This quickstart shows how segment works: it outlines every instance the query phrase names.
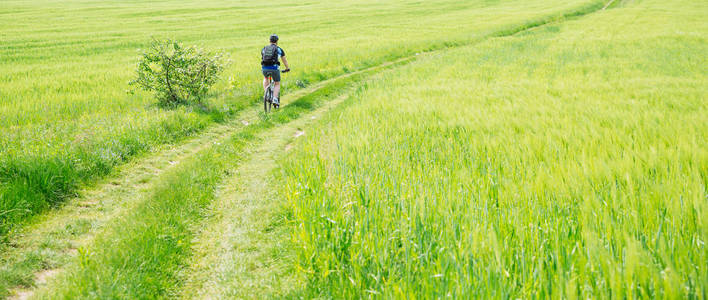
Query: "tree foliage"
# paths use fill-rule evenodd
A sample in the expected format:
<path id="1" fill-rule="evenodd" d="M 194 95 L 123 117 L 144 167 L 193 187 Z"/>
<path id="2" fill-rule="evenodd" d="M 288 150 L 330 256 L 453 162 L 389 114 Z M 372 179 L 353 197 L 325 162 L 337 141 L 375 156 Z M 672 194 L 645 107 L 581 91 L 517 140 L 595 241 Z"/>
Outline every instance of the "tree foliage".
<path id="1" fill-rule="evenodd" d="M 219 53 L 214 54 L 193 46 L 186 47 L 173 40 L 155 40 L 143 54 L 138 62 L 136 70 L 136 78 L 129 83 L 135 85 L 144 90 L 153 92 L 162 106 L 171 107 L 183 104 L 201 104 L 211 86 L 218 80 L 220 72 L 225 68 L 226 62 L 223 54 Z"/>

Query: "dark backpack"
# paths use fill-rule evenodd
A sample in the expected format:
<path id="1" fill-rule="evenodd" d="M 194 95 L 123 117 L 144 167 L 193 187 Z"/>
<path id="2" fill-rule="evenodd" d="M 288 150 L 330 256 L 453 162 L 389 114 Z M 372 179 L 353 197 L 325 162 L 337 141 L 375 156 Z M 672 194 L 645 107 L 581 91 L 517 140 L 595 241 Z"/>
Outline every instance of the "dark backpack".
<path id="1" fill-rule="evenodd" d="M 279 65 L 278 58 L 278 46 L 273 44 L 267 46 L 263 49 L 262 58 L 262 65 Z"/>

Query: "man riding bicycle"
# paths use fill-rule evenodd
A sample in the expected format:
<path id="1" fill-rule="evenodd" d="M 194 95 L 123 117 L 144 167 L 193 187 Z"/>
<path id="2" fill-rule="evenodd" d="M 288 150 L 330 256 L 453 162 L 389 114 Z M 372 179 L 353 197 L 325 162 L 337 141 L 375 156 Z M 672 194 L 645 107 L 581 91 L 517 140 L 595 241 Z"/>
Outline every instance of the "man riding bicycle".
<path id="1" fill-rule="evenodd" d="M 264 47 L 261 52 L 262 58 L 262 72 L 264 76 L 263 84 L 264 90 L 268 90 L 269 82 L 268 77 L 271 76 L 274 82 L 273 103 L 275 106 L 279 106 L 280 78 L 280 72 L 279 67 L 280 65 L 279 58 L 282 59 L 286 69 L 282 72 L 289 72 L 289 65 L 285 56 L 285 51 L 277 45 L 279 38 L 275 33 L 270 36 L 270 44 Z"/>

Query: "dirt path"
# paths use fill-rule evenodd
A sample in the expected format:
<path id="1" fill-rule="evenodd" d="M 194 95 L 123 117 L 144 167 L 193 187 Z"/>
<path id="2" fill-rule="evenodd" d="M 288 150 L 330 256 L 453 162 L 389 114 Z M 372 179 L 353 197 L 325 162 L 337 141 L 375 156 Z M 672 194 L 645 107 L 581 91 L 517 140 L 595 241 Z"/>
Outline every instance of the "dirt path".
<path id="1" fill-rule="evenodd" d="M 48 213 L 33 225 L 28 226 L 12 237 L 12 247 L 2 254 L 2 261 L 6 268 L 22 264 L 26 261 L 39 259 L 43 268 L 35 271 L 35 283 L 41 285 L 50 277 L 56 274 L 53 270 L 60 268 L 73 256 L 79 248 L 86 244 L 99 232 L 108 221 L 142 200 L 160 175 L 215 141 L 228 137 L 230 133 L 242 126 L 241 122 L 229 122 L 231 123 L 218 125 L 198 136 L 173 146 L 166 146 L 150 155 L 141 158 L 120 167 L 115 176 L 92 188 L 81 191 L 80 196 L 67 202 L 62 208 Z M 248 110 L 239 115 L 238 120 L 255 118 L 255 112 Z M 15 292 L 18 299 L 23 299 L 32 294 L 26 289 L 20 289 Z"/>
<path id="2" fill-rule="evenodd" d="M 282 183 L 273 174 L 278 156 L 284 153 L 287 146 L 307 132 L 306 126 L 349 97 L 347 92 L 314 111 L 294 121 L 268 131 L 262 135 L 262 142 L 250 150 L 250 155 L 221 186 L 211 211 L 214 216 L 205 228 L 193 247 L 195 255 L 189 270 L 190 278 L 183 291 L 183 298 L 227 299 L 232 298 L 255 298 L 264 297 L 275 291 L 285 292 L 297 287 L 297 280 L 292 277 L 294 272 L 287 272 L 290 267 L 283 256 L 288 242 L 281 240 L 283 235 L 274 224 L 280 222 L 279 209 L 282 202 L 277 199 L 277 189 Z"/>
<path id="3" fill-rule="evenodd" d="M 263 143 L 253 149 L 250 158 L 241 165 L 234 176 L 224 182 L 214 208 L 215 214 L 195 244 L 195 258 L 188 270 L 195 275 L 184 290 L 184 297 L 205 297 L 209 295 L 248 297 L 259 295 L 270 289 L 269 284 L 277 284 L 282 287 L 293 286 L 294 279 L 285 277 L 273 280 L 285 268 L 269 251 L 277 251 L 278 235 L 267 230 L 271 208 L 277 202 L 265 201 L 274 197 L 267 183 L 275 181 L 271 176 L 276 154 L 289 148 L 288 144 L 296 135 L 307 134 L 301 128 L 346 98 L 340 97 L 322 107 L 287 124 L 276 127 L 263 133 Z M 260 104 L 241 112 L 228 123 L 213 125 L 198 135 L 175 145 L 162 147 L 117 169 L 112 176 L 96 186 L 80 191 L 81 196 L 67 202 L 62 208 L 37 217 L 34 223 L 11 235 L 9 246 L 0 249 L 0 278 L 19 278 L 16 286 L 25 286 L 14 290 L 14 298 L 24 299 L 32 295 L 32 286 L 40 286 L 50 278 L 57 275 L 79 248 L 89 243 L 108 221 L 142 201 L 161 174 L 208 146 L 226 138 L 239 129 L 259 121 Z M 337 80 L 365 72 L 371 72 L 417 58 L 417 54 L 329 79 L 284 96 L 286 104 L 328 85 Z M 545 25 L 541 24 L 530 28 L 521 28 L 510 35 Z"/>
<path id="4" fill-rule="evenodd" d="M 87 244 L 96 236 L 111 219 L 141 202 L 146 196 L 147 191 L 155 184 L 161 174 L 214 143 L 229 137 L 239 129 L 259 122 L 260 104 L 241 112 L 229 122 L 212 126 L 198 135 L 175 145 L 164 146 L 149 154 L 117 168 L 115 174 L 93 187 L 80 191 L 80 197 L 70 200 L 60 209 L 51 211 L 40 217 L 32 224 L 27 226 L 10 237 L 10 245 L 0 255 L 2 266 L 0 270 L 0 278 L 4 277 L 2 271 L 10 277 L 14 276 L 23 281 L 14 291 L 12 299 L 28 299 L 32 294 L 33 286 L 40 286 L 56 274 L 76 254 L 78 249 Z M 284 106 L 297 99 L 312 93 L 338 80 L 366 72 L 372 72 L 412 58 L 404 58 L 377 66 L 342 75 L 317 83 L 284 96 L 286 102 Z M 33 262 L 34 266 L 28 266 L 28 262 Z M 330 106 L 325 104 L 320 110 Z"/>

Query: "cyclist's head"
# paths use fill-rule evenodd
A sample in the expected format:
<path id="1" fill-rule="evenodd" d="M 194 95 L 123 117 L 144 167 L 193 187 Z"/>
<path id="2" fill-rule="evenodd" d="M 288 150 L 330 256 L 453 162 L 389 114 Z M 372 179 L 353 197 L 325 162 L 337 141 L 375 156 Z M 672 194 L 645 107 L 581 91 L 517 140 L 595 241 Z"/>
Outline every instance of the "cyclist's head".
<path id="1" fill-rule="evenodd" d="M 273 43 L 277 43 L 279 39 L 278 35 L 274 34 L 273 33 L 270 37 L 270 42 Z"/>

